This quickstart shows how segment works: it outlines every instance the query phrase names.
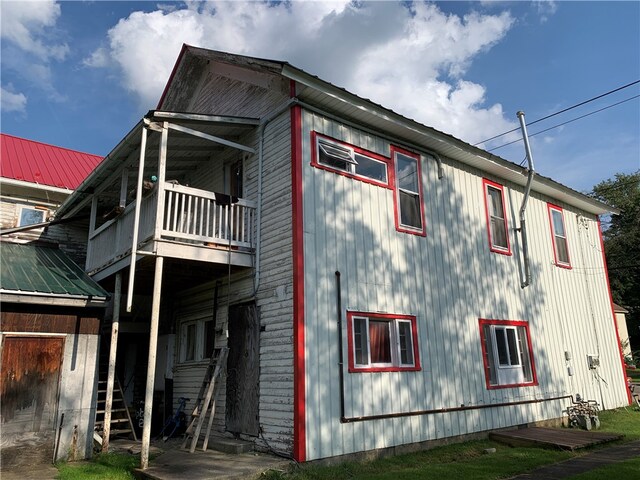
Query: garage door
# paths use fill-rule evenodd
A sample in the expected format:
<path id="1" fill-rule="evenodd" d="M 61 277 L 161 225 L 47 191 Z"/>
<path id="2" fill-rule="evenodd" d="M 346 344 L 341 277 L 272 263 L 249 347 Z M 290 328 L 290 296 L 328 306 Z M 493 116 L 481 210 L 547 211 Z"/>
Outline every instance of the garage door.
<path id="1" fill-rule="evenodd" d="M 1 460 L 3 467 L 26 465 L 37 463 L 51 463 L 54 449 L 59 380 L 63 355 L 64 337 L 3 336 L 0 381 L 0 418 L 2 434 L 0 449 Z"/>

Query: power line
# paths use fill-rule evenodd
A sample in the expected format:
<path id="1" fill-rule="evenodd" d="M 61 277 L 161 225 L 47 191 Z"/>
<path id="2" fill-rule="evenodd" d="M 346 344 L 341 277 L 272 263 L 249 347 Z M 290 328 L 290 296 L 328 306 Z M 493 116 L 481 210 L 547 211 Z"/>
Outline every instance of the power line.
<path id="1" fill-rule="evenodd" d="M 634 85 L 640 83 L 640 79 L 635 81 L 589 99 L 556 112 L 541 118 L 528 123 L 528 126 L 542 121 L 563 113 L 609 95 Z M 473 144 L 475 146 L 500 137 L 519 130 L 519 127 L 513 129 Z"/>
<path id="2" fill-rule="evenodd" d="M 553 126 L 542 130 L 532 134 L 528 135 L 529 138 L 544 133 L 548 131 L 573 122 L 584 118 L 608 109 L 640 97 L 640 94 L 621 101 L 588 113 L 572 119 Z M 490 152 L 509 145 L 522 141 L 524 139 L 520 138 L 513 141 L 506 143 L 494 148 L 487 150 Z"/>

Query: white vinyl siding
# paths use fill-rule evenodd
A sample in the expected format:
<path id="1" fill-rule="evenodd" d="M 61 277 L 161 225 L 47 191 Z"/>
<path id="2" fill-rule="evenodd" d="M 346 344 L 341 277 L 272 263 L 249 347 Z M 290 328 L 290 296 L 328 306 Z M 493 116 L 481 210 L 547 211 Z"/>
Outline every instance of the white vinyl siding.
<path id="1" fill-rule="evenodd" d="M 482 179 L 488 174 L 443 156 L 444 177 L 438 180 L 437 163 L 425 154 L 421 158 L 424 212 L 428 225 L 426 236 L 400 234 L 396 229 L 394 214 L 394 190 L 328 173 L 311 166 L 311 130 L 390 158 L 391 142 L 374 135 L 305 111 L 303 115 L 302 141 L 304 241 L 306 394 L 305 398 L 307 455 L 309 460 L 436 439 L 561 417 L 567 401 L 561 400 L 432 415 L 419 415 L 340 423 L 340 384 L 337 370 L 338 342 L 335 271 L 341 272 L 342 330 L 344 367 L 344 416 L 356 417 L 531 400 L 573 394 L 578 385 L 584 398 L 594 398 L 610 407 L 626 404 L 626 395 L 605 276 L 596 217 L 563 205 L 564 225 L 571 248 L 579 252 L 571 257 L 573 270 L 556 268 L 546 203 L 552 199 L 533 192 L 526 213 L 532 280 L 530 287 L 521 289 L 520 236 L 511 237 L 514 255 L 497 255 L 487 248 L 487 220 Z M 348 370 L 347 312 L 411 312 L 416 318 L 421 371 L 349 374 Z M 528 319 L 538 385 L 487 390 L 478 318 L 524 318 Z M 507 221 L 517 226 L 518 206 L 522 203 L 524 187 L 502 180 Z M 609 382 L 601 391 L 583 359 L 596 350 L 598 343 L 603 364 L 599 373 Z M 568 377 L 564 351 L 571 351 L 574 377 Z"/>

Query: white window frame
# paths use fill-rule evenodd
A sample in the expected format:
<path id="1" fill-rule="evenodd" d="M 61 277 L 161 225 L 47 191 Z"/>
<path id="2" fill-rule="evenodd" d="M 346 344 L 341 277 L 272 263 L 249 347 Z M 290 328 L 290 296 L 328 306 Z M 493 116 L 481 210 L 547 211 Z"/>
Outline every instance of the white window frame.
<path id="1" fill-rule="evenodd" d="M 425 225 L 422 184 L 421 162 L 419 155 L 404 151 L 394 147 L 392 149 L 394 166 L 396 205 L 396 229 L 401 232 L 414 234 L 424 236 L 426 231 Z M 415 162 L 417 185 L 417 191 L 412 190 L 400 187 L 398 160 L 399 155 Z M 417 199 L 418 209 L 419 226 L 406 224 L 402 222 L 402 206 L 401 195 L 404 194 Z"/>
<path id="2" fill-rule="evenodd" d="M 203 354 L 203 340 L 202 342 L 204 325 L 202 320 L 192 320 L 190 321 L 185 321 L 180 323 L 180 363 L 192 363 L 202 360 Z M 187 331 L 190 326 L 195 326 L 194 346 L 193 359 L 187 359 L 187 350 L 188 346 L 187 342 L 188 338 Z M 202 341 L 198 341 L 199 338 Z"/>
<path id="3" fill-rule="evenodd" d="M 350 359 L 350 372 L 400 371 L 420 369 L 416 341 L 417 337 L 415 317 L 402 316 L 398 318 L 388 314 L 373 314 L 349 313 L 349 327 L 351 332 Z M 370 320 L 387 323 L 391 362 L 371 362 Z M 365 338 L 364 342 L 367 350 L 366 363 L 357 363 L 358 351 L 362 351 L 361 346 L 357 344 L 356 333 L 356 322 L 362 322 L 364 327 L 361 331 Z M 402 363 L 402 351 L 400 329 L 401 325 L 409 325 L 409 333 L 405 347 L 411 358 L 411 362 Z"/>
<path id="4" fill-rule="evenodd" d="M 534 361 L 530 342 L 528 325 L 526 322 L 492 321 L 481 320 L 481 340 L 483 344 L 483 354 L 485 358 L 485 368 L 486 384 L 489 389 L 537 385 Z M 506 355 L 506 362 L 500 362 L 497 331 L 504 332 L 504 347 Z M 509 331 L 514 337 L 515 341 L 511 346 L 509 342 Z M 512 346 L 517 350 L 512 352 Z M 513 361 L 513 353 L 515 354 L 515 361 Z"/>
<path id="5" fill-rule="evenodd" d="M 47 221 L 48 209 L 40 208 L 24 205 L 20 205 L 18 211 L 17 226 L 19 227 L 38 224 L 39 223 L 43 223 Z M 42 220 L 39 222 L 28 224 L 22 224 L 22 215 L 24 211 L 34 211 L 42 213 Z"/>
<path id="6" fill-rule="evenodd" d="M 567 234 L 566 223 L 564 217 L 564 210 L 557 206 L 549 203 L 548 206 L 549 218 L 554 254 L 555 264 L 564 268 L 571 268 L 571 257 L 569 251 L 569 244 Z M 558 244 L 558 239 L 562 239 L 566 249 L 567 261 L 560 259 Z M 554 214 L 559 215 L 562 225 L 564 231 L 564 235 L 559 234 L 555 229 Z"/>

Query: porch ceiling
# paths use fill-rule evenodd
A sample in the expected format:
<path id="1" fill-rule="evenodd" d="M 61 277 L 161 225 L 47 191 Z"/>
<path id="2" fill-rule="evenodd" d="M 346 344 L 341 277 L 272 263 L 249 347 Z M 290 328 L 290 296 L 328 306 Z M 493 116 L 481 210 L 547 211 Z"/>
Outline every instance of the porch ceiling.
<path id="1" fill-rule="evenodd" d="M 157 125 L 166 122 L 200 132 L 209 136 L 220 138 L 228 142 L 241 143 L 241 137 L 259 126 L 259 120 L 253 118 L 205 115 L 170 112 L 150 111 L 127 135 L 86 179 L 58 210 L 57 217 L 62 218 L 87 212 L 90 208 L 92 194 L 98 194 L 98 215 L 104 214 L 118 204 L 123 170 L 127 170 L 127 189 L 130 193 L 136 187 L 141 145 L 141 134 L 146 121 Z M 176 180 L 182 184 L 203 163 L 215 160 L 215 156 L 233 147 L 225 146 L 207 139 L 170 129 L 168 137 L 166 180 Z M 149 127 L 145 155 L 144 179 L 148 180 L 157 173 L 157 164 L 160 147 L 160 133 Z"/>

